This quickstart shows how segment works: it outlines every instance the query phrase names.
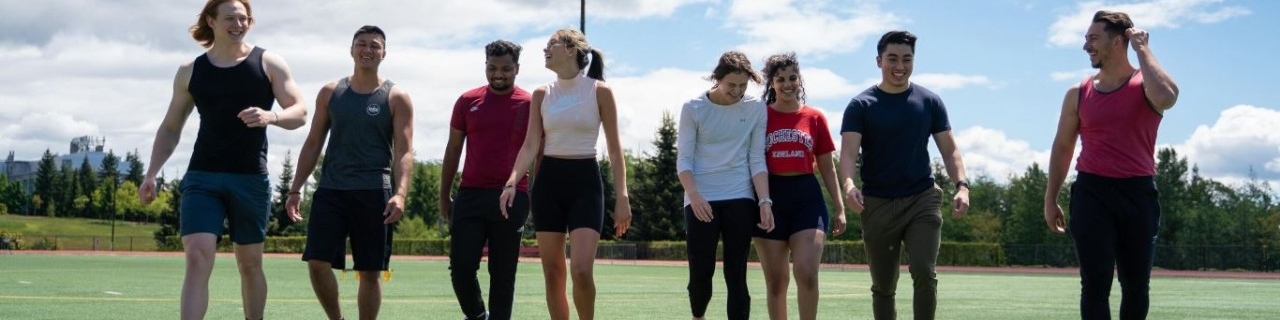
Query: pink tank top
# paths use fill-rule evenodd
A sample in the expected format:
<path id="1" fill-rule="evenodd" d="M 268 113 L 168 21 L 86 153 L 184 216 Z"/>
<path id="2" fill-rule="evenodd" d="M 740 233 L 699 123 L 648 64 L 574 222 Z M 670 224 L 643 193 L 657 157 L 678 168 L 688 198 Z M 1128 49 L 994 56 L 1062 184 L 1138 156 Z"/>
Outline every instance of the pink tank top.
<path id="1" fill-rule="evenodd" d="M 1093 77 L 1087 78 L 1081 83 L 1078 106 L 1079 130 L 1082 147 L 1077 163 L 1076 170 L 1112 178 L 1123 178 L 1154 175 L 1156 170 L 1154 156 L 1155 142 L 1162 115 L 1156 112 L 1149 104 L 1144 94 L 1141 72 L 1136 72 L 1125 85 L 1111 92 L 1102 92 L 1093 87 Z"/>

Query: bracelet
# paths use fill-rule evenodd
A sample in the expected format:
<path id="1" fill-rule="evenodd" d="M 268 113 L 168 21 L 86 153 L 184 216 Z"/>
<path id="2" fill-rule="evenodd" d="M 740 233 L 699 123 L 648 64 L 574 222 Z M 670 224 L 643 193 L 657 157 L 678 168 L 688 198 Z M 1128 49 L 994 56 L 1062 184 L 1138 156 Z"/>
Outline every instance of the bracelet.
<path id="1" fill-rule="evenodd" d="M 299 195 L 302 193 L 299 191 L 290 191 L 286 193 L 289 195 Z"/>
<path id="2" fill-rule="evenodd" d="M 270 111 L 273 115 L 273 119 L 271 123 L 272 124 L 278 123 L 279 118 L 278 113 L 274 110 Z"/>
<path id="3" fill-rule="evenodd" d="M 770 208 L 773 204 L 773 201 L 769 198 L 765 198 L 761 200 L 760 200 L 758 204 L 760 206 L 770 206 Z"/>
<path id="4" fill-rule="evenodd" d="M 513 185 L 506 185 L 503 188 L 504 190 L 509 189 L 513 189 L 517 187 Z"/>

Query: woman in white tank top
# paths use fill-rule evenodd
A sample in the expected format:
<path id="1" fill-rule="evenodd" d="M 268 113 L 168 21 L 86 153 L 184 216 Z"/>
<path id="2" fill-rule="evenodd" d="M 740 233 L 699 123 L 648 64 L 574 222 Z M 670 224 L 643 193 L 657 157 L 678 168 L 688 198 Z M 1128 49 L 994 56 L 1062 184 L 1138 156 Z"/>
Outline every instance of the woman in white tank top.
<path id="1" fill-rule="evenodd" d="M 555 81 L 536 89 L 533 93 L 526 137 L 500 198 L 500 205 L 505 215 L 515 196 L 515 186 L 528 169 L 544 143 L 543 154 L 531 192 L 531 203 L 544 274 L 548 311 L 552 320 L 569 320 L 569 310 L 565 290 L 566 272 L 564 246 L 567 232 L 571 248 L 569 272 L 573 275 L 573 297 L 579 319 L 594 319 L 595 288 L 592 270 L 603 220 L 603 196 L 599 170 L 595 158 L 599 128 L 603 125 L 610 163 L 616 202 L 613 214 L 615 237 L 621 237 L 628 230 L 631 220 L 631 212 L 625 178 L 626 170 L 617 127 L 616 106 L 611 88 L 603 81 L 603 57 L 601 52 L 589 46 L 584 34 L 575 29 L 561 29 L 551 36 L 545 49 L 546 67 L 558 74 Z M 591 57 L 588 70 L 588 53 Z"/>

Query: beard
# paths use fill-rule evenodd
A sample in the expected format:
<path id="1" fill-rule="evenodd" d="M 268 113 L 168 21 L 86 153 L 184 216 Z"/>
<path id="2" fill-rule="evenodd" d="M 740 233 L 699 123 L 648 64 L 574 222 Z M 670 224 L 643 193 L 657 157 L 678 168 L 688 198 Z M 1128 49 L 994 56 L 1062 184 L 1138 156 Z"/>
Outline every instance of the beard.
<path id="1" fill-rule="evenodd" d="M 492 82 L 489 82 L 489 88 L 496 91 L 506 91 L 511 89 L 513 85 L 510 82 L 496 83 Z"/>

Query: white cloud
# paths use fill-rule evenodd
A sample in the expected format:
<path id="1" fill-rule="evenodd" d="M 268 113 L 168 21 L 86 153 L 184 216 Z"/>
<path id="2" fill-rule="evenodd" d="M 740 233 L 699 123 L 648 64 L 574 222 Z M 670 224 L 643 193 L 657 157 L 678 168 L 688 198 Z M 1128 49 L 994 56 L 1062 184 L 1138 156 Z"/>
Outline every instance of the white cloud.
<path id="1" fill-rule="evenodd" d="M 886 31 L 898 27 L 907 20 L 903 17 L 880 10 L 878 1 L 859 0 L 852 3 L 823 0 L 800 1 L 792 0 L 737 0 L 730 3 L 729 14 L 725 27 L 736 31 L 748 39 L 739 48 L 750 56 L 761 56 L 778 52 L 793 51 L 803 55 L 824 56 L 828 54 L 850 52 L 858 48 L 861 43 Z"/>
<path id="2" fill-rule="evenodd" d="M 999 130 L 978 126 L 974 126 L 954 132 L 957 148 L 961 151 L 967 175 L 975 177 L 985 175 L 997 181 L 1007 181 L 1010 176 L 1023 174 L 1032 163 L 1038 163 L 1043 170 L 1047 170 L 1049 151 L 1033 150 L 1027 141 L 1009 138 L 1005 133 Z"/>
<path id="3" fill-rule="evenodd" d="M 1245 179 L 1249 178 L 1250 170 L 1259 178 L 1269 180 L 1280 180 L 1280 132 L 1273 130 L 1280 126 L 1280 111 L 1249 105 L 1237 105 L 1221 112 L 1215 124 L 1198 126 L 1188 140 L 1174 147 L 1179 154 L 1186 157 L 1188 162 L 1199 166 L 1201 174 L 1211 177 Z M 1178 112 L 1176 108 L 1169 112 Z"/>
<path id="4" fill-rule="evenodd" d="M 1055 81 L 1062 82 L 1078 82 L 1087 77 L 1091 76 L 1097 72 L 1097 69 L 1087 68 L 1071 71 L 1060 71 L 1051 73 L 1050 78 Z"/>
<path id="5" fill-rule="evenodd" d="M 1083 36 L 1097 10 L 1121 11 L 1129 14 L 1137 28 L 1148 29 L 1170 29 L 1177 28 L 1187 23 L 1211 24 L 1235 17 L 1251 14 L 1250 9 L 1240 6 L 1228 6 L 1222 4 L 1223 0 L 1155 0 L 1151 1 L 1122 4 L 1110 4 L 1100 1 L 1090 1 L 1077 4 L 1075 9 L 1065 14 L 1059 15 L 1057 19 L 1050 27 L 1047 41 L 1050 45 L 1059 47 L 1078 46 L 1083 45 Z"/>
<path id="6" fill-rule="evenodd" d="M 987 76 L 981 75 L 945 74 L 933 73 L 926 73 L 912 76 L 912 81 L 928 88 L 936 92 L 941 91 L 960 89 L 971 86 L 985 86 L 989 88 L 994 86 Z"/>

